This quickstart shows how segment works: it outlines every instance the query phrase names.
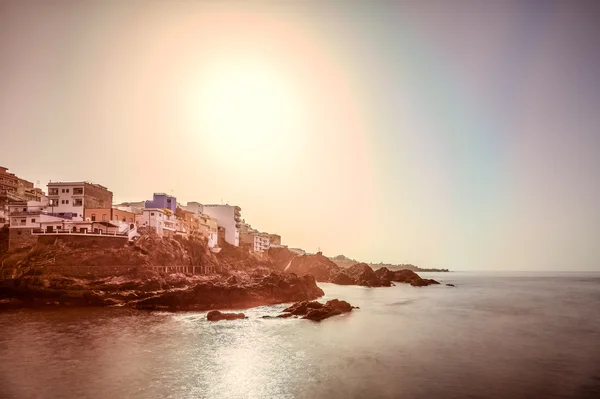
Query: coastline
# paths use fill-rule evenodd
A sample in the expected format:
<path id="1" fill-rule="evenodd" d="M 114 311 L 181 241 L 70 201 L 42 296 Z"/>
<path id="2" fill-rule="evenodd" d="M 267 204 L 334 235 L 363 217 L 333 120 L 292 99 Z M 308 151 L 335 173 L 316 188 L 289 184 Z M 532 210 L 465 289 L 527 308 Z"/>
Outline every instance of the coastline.
<path id="1" fill-rule="evenodd" d="M 150 233 L 140 237 L 136 242 L 117 247 L 105 248 L 97 240 L 84 245 L 59 239 L 49 242 L 39 242 L 32 246 L 11 251 L 3 257 L 0 279 L 0 309 L 27 307 L 71 307 L 108 306 L 155 310 L 183 311 L 192 310 L 198 311 L 244 309 L 259 306 L 314 300 L 324 295 L 323 290 L 317 286 L 317 282 L 329 282 L 341 285 L 355 285 L 367 287 L 391 287 L 396 282 L 418 287 L 439 283 L 435 280 L 422 278 L 412 271 L 381 268 L 374 271 L 368 264 L 361 263 L 343 269 L 321 254 L 311 255 L 296 255 L 286 249 L 278 249 L 261 256 L 227 245 L 218 255 L 213 254 L 204 239 L 162 238 Z"/>

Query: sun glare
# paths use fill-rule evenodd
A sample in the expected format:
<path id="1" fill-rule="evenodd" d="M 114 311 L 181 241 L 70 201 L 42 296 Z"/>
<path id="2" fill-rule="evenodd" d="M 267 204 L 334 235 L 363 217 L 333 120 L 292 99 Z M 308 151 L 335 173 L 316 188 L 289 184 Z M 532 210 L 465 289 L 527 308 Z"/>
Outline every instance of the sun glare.
<path id="1" fill-rule="evenodd" d="M 203 72 L 198 82 L 191 90 L 187 106 L 191 129 L 205 139 L 210 141 L 213 146 L 225 148 L 229 151 L 236 150 L 242 158 L 247 150 L 269 151 L 286 144 L 288 138 L 294 134 L 290 131 L 299 125 L 299 107 L 290 84 L 277 68 L 259 61 L 238 59 L 214 64 Z"/>

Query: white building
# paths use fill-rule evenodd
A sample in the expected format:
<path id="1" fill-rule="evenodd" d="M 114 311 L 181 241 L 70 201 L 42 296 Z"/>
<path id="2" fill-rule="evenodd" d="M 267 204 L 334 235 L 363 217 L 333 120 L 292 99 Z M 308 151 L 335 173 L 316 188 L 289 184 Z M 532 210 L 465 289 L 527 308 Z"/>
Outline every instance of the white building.
<path id="1" fill-rule="evenodd" d="M 198 214 L 202 214 L 204 210 L 204 205 L 199 203 L 200 202 L 187 202 L 187 206 L 181 206 L 181 208 L 194 213 Z"/>
<path id="2" fill-rule="evenodd" d="M 165 218 L 165 213 L 164 209 L 156 208 L 145 208 L 141 214 L 135 216 L 136 225 L 140 227 L 153 227 L 158 235 L 162 237 L 163 235 L 164 222 Z"/>
<path id="3" fill-rule="evenodd" d="M 86 208 L 98 209 L 103 208 L 111 208 L 113 195 L 106 187 L 100 185 L 87 182 L 51 182 L 47 184 L 48 190 L 49 205 L 50 213 L 60 216 L 71 216 L 73 220 L 83 221 Z"/>
<path id="4" fill-rule="evenodd" d="M 173 237 L 177 232 L 177 220 L 176 216 L 166 209 L 160 208 L 145 208 L 141 214 L 135 216 L 136 225 L 140 227 L 150 227 L 154 228 L 157 234 L 162 237 Z"/>
<path id="5" fill-rule="evenodd" d="M 202 205 L 202 212 L 217 220 L 218 226 L 225 229 L 225 241 L 230 244 L 235 246 L 239 246 L 239 228 L 241 224 L 241 209 L 239 206 L 210 204 L 212 205 Z"/>
<path id="6" fill-rule="evenodd" d="M 143 207 L 129 206 L 117 205 L 112 208 L 114 208 L 121 211 L 133 213 L 136 215 L 138 215 L 142 214 L 143 210 Z"/>
<path id="7" fill-rule="evenodd" d="M 254 252 L 263 252 L 267 251 L 270 247 L 270 239 L 268 235 L 269 234 L 265 234 L 259 233 L 258 234 L 254 234 Z"/>
<path id="8" fill-rule="evenodd" d="M 209 248 L 214 248 L 218 246 L 218 229 L 219 225 L 217 219 L 208 215 L 209 214 L 204 213 L 204 206 L 198 202 L 187 202 L 187 206 L 179 206 L 186 211 L 194 213 L 194 217 L 196 221 L 200 227 L 201 234 L 207 238 Z"/>
<path id="9" fill-rule="evenodd" d="M 57 228 L 63 228 L 64 223 L 70 221 L 69 217 L 60 217 L 49 212 L 49 201 L 46 197 L 42 197 L 40 201 L 25 201 L 12 203 L 8 207 L 9 212 L 8 219 L 10 228 L 40 228 L 42 223 L 50 225 Z"/>

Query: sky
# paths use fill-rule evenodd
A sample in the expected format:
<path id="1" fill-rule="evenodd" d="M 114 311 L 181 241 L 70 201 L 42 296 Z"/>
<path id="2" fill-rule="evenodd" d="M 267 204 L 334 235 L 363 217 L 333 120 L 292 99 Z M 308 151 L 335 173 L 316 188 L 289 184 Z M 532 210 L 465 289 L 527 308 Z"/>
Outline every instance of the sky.
<path id="1" fill-rule="evenodd" d="M 600 270 L 600 23 L 600 1 L 428 1 L 329 1 L 209 2 L 185 0 L 132 2 L 28 1 L 0 1 L 0 165 L 44 188 L 48 181 L 91 181 L 109 187 L 116 202 L 149 200 L 154 192 L 169 192 L 181 202 L 227 203 L 241 206 L 243 219 L 259 230 L 280 234 L 284 244 L 332 256 L 342 254 L 361 261 L 402 263 L 459 270 Z"/>

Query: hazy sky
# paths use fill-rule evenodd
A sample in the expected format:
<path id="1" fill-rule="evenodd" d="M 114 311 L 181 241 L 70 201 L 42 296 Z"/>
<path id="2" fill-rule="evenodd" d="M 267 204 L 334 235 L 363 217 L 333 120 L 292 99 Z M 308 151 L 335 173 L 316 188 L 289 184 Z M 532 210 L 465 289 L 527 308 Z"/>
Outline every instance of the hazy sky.
<path id="1" fill-rule="evenodd" d="M 0 5 L 0 165 L 33 182 L 89 180 L 108 186 L 117 202 L 149 199 L 153 192 L 172 192 L 180 202 L 228 203 L 241 206 L 244 219 L 260 230 L 282 234 L 284 244 L 371 261 L 400 262 L 455 269 L 600 270 L 600 1 L 584 1 L 302 1 L 213 3 L 187 0 L 123 2 L 3 1 Z"/>

